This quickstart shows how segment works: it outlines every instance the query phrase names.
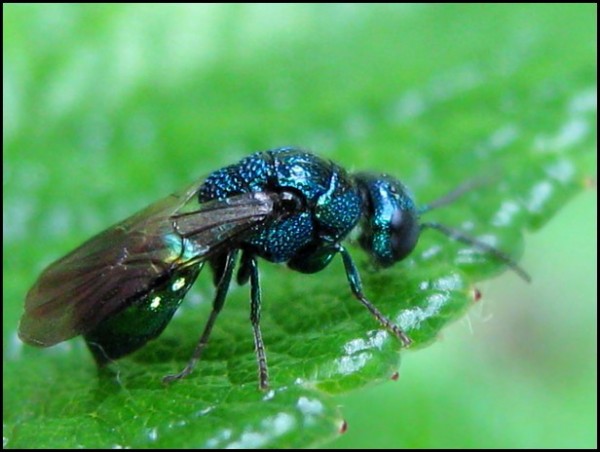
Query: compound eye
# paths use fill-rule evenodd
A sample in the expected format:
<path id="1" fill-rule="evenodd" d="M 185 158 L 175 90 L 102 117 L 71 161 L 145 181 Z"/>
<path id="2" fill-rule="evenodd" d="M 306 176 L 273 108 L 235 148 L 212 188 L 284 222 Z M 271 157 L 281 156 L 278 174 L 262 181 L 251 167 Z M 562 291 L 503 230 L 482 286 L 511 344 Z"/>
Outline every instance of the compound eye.
<path id="1" fill-rule="evenodd" d="M 390 226 L 391 231 L 390 238 L 390 245 L 392 254 L 395 261 L 399 261 L 409 255 L 415 247 L 419 236 L 419 225 L 415 213 L 411 210 L 406 210 L 396 209 L 393 214 L 391 219 Z"/>

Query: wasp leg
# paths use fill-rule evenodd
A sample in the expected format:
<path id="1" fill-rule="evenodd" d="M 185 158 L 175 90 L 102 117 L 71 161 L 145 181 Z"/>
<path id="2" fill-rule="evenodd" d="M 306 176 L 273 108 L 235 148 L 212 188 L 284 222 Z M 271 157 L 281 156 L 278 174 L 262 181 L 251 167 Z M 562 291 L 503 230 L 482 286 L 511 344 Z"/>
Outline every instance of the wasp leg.
<path id="1" fill-rule="evenodd" d="M 251 290 L 251 303 L 250 318 L 253 330 L 255 350 L 258 364 L 259 382 L 260 389 L 264 390 L 268 389 L 268 369 L 264 345 L 260 328 L 261 291 L 260 286 L 259 272 L 256 260 L 254 256 L 246 260 L 250 274 Z"/>
<path id="2" fill-rule="evenodd" d="M 350 255 L 342 245 L 338 245 L 337 248 L 342 257 L 347 277 L 351 290 L 354 295 L 371 313 L 379 322 L 383 326 L 397 336 L 404 346 L 409 346 L 412 342 L 411 340 L 401 328 L 396 325 L 378 310 L 365 296 L 363 292 L 361 279 L 358 271 Z"/>
<path id="3" fill-rule="evenodd" d="M 222 274 L 217 285 L 215 298 L 213 304 L 213 308 L 204 329 L 201 337 L 195 349 L 191 358 L 185 368 L 179 373 L 172 375 L 168 375 L 163 378 L 163 383 L 168 383 L 185 377 L 192 372 L 202 353 L 207 343 L 216 319 L 224 304 L 225 300 L 231 281 L 236 259 L 239 250 L 235 250 L 227 254 L 223 268 Z"/>

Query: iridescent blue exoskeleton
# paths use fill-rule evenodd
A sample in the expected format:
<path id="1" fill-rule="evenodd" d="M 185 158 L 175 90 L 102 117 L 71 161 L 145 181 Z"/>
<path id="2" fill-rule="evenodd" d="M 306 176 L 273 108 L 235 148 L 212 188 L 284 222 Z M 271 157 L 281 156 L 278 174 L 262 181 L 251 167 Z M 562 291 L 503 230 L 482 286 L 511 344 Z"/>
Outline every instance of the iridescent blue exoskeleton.
<path id="1" fill-rule="evenodd" d="M 289 268 L 306 274 L 323 270 L 337 254 L 341 256 L 351 291 L 379 322 L 406 346 L 411 342 L 408 336 L 385 316 L 365 297 L 357 268 L 342 242 L 356 226 L 360 227 L 359 244 L 379 267 L 387 267 L 409 255 L 416 245 L 421 229 L 434 228 L 455 239 L 490 252 L 526 278 L 526 274 L 506 255 L 485 244 L 439 224 L 418 222 L 420 214 L 451 201 L 469 187 L 463 187 L 429 206 L 417 209 L 407 190 L 398 180 L 386 175 L 366 173 L 351 174 L 332 162 L 295 148 L 282 148 L 254 154 L 235 164 L 213 172 L 203 182 L 162 200 L 92 238 L 45 270 L 28 293 L 18 335 L 26 342 L 47 347 L 78 335 L 83 335 L 98 364 L 102 365 L 136 350 L 162 332 L 206 263 L 212 268 L 216 290 L 212 311 L 191 359 L 180 373 L 165 377 L 165 382 L 181 378 L 192 371 L 208 341 L 214 323 L 223 306 L 237 264 L 237 279 L 240 284 L 251 283 L 251 321 L 259 370 L 259 386 L 268 388 L 268 370 L 260 326 L 261 295 L 257 259 L 261 258 L 278 263 L 287 263 Z"/>

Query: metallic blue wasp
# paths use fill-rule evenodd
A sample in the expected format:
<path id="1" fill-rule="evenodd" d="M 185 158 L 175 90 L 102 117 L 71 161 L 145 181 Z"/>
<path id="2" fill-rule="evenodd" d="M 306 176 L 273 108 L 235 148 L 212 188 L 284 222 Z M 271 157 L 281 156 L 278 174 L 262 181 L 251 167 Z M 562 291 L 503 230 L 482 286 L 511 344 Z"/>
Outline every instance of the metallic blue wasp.
<path id="1" fill-rule="evenodd" d="M 268 388 L 268 367 L 260 326 L 261 297 L 258 258 L 287 265 L 291 269 L 304 273 L 315 273 L 325 268 L 337 254 L 341 256 L 351 291 L 379 322 L 406 346 L 411 343 L 409 337 L 365 297 L 358 270 L 342 242 L 356 226 L 360 228 L 359 244 L 379 267 L 388 267 L 411 254 L 424 227 L 436 229 L 453 238 L 491 253 L 527 279 L 527 275 L 507 255 L 458 231 L 436 223 L 418 221 L 422 213 L 450 202 L 471 187 L 462 187 L 444 198 L 418 209 L 404 186 L 396 179 L 387 175 L 367 173 L 350 174 L 336 164 L 296 148 L 281 148 L 250 155 L 235 164 L 213 172 L 202 182 L 157 202 L 92 238 L 45 270 L 28 293 L 18 334 L 25 342 L 40 346 L 50 346 L 82 334 L 99 366 L 135 351 L 162 332 L 206 263 L 212 268 L 216 290 L 212 311 L 190 361 L 180 373 L 164 377 L 167 382 L 187 376 L 192 371 L 207 344 L 214 324 L 222 308 L 237 264 L 237 280 L 241 285 L 250 282 L 251 294 L 250 315 L 258 364 L 260 388 Z"/>

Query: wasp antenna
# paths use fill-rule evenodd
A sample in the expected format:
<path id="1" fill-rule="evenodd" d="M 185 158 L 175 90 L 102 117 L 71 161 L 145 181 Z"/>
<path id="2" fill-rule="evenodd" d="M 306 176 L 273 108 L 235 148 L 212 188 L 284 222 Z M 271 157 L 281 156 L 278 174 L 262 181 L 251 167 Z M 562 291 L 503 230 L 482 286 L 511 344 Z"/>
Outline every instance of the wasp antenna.
<path id="1" fill-rule="evenodd" d="M 475 189 L 488 185 L 494 180 L 489 177 L 481 176 L 463 183 L 450 192 L 428 204 L 424 205 L 419 208 L 419 215 L 447 205 L 452 203 L 466 193 Z"/>
<path id="2" fill-rule="evenodd" d="M 469 245 L 471 245 L 490 254 L 500 261 L 504 263 L 520 277 L 527 282 L 531 282 L 531 278 L 529 274 L 516 263 L 509 255 L 488 244 L 473 237 L 469 236 L 458 230 L 436 222 L 426 222 L 420 224 L 421 230 L 428 228 L 436 230 L 442 233 L 451 239 Z"/>

